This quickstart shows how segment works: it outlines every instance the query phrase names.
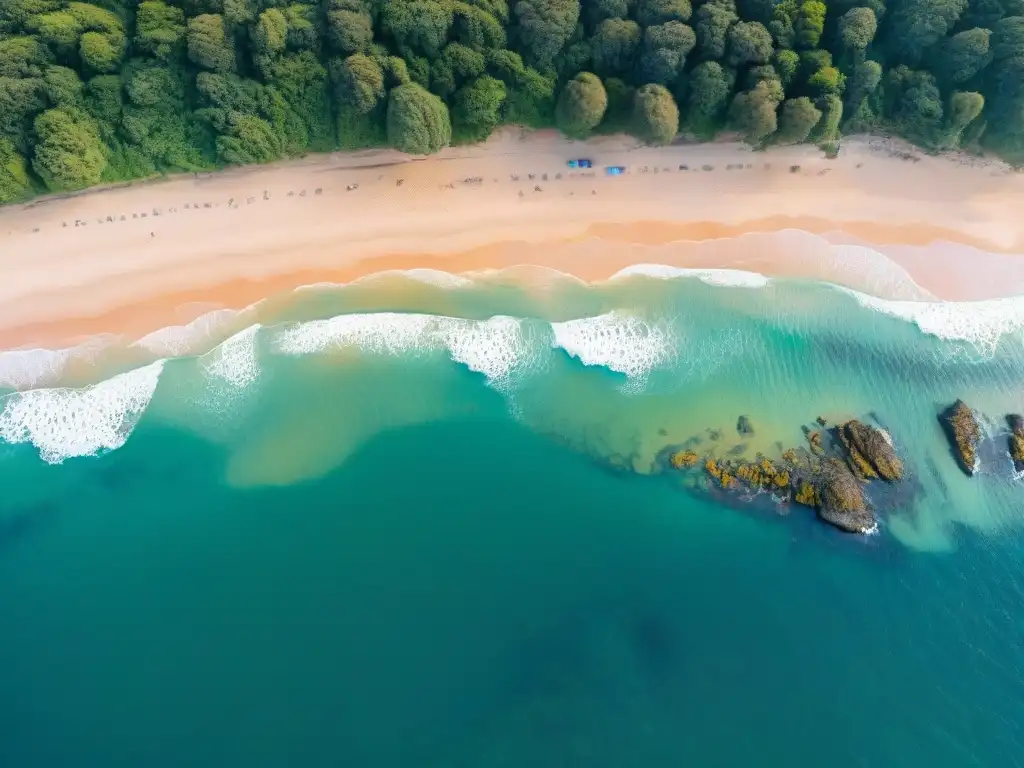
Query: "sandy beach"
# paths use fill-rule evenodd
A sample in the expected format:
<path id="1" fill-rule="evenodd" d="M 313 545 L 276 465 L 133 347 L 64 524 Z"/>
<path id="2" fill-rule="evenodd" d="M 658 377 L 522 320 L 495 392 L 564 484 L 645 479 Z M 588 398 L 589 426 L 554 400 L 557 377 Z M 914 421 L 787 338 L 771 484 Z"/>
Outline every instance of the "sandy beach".
<path id="1" fill-rule="evenodd" d="M 185 323 L 212 309 L 242 307 L 302 285 L 346 282 L 381 271 L 427 268 L 456 273 L 529 264 L 553 268 L 589 281 L 605 278 L 638 261 L 648 261 L 655 245 L 658 262 L 680 267 L 746 269 L 767 275 L 842 280 L 826 263 L 812 267 L 786 249 L 752 248 L 751 234 L 793 229 L 856 245 L 881 247 L 917 284 L 937 298 L 959 301 L 1024 293 L 1024 221 L 1019 214 L 1024 177 L 999 164 L 961 157 L 931 157 L 885 139 L 847 139 L 838 158 L 828 159 L 817 148 L 802 146 L 759 153 L 735 142 L 648 149 L 620 137 L 573 143 L 550 132 L 526 134 L 506 130 L 482 146 L 452 149 L 423 160 L 386 150 L 312 157 L 280 165 L 165 180 L 0 209 L 0 248 L 5 276 L 0 286 L 0 348 L 59 347 L 94 334 L 113 333 L 136 338 L 164 326 Z M 953 256 L 922 255 L 920 247 L 937 242 L 961 246 Z M 588 249 L 565 246 L 594 239 L 618 245 L 588 259 Z M 566 168 L 567 158 L 590 157 L 595 165 L 589 172 Z M 605 165 L 627 165 L 624 177 L 606 177 Z"/>

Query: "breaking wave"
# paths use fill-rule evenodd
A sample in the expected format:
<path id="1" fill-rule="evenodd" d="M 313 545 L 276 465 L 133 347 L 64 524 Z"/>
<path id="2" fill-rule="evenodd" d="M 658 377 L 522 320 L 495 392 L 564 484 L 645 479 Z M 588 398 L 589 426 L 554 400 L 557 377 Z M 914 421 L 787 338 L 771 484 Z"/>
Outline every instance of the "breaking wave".
<path id="1" fill-rule="evenodd" d="M 654 368 L 667 362 L 676 352 L 675 340 L 668 325 L 652 325 L 634 316 L 617 312 L 611 312 L 600 316 L 573 320 L 553 324 L 553 346 L 561 349 L 587 366 L 601 366 L 624 374 L 631 378 L 642 378 Z"/>
<path id="2" fill-rule="evenodd" d="M 0 399 L 0 437 L 10 444 L 31 443 L 39 450 L 41 458 L 50 463 L 59 463 L 68 458 L 93 455 L 103 450 L 113 450 L 122 446 L 153 397 L 165 362 L 157 362 L 81 389 L 55 388 L 12 393 Z"/>

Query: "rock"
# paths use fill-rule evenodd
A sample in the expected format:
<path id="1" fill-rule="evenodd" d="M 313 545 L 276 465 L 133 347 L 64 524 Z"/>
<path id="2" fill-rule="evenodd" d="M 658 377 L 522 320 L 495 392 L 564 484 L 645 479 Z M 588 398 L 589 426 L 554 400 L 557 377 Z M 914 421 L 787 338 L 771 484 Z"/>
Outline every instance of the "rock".
<path id="1" fill-rule="evenodd" d="M 695 466 L 699 459 L 698 455 L 694 452 L 690 450 L 683 450 L 672 453 L 669 459 L 672 466 L 677 469 L 689 468 Z"/>
<path id="2" fill-rule="evenodd" d="M 1011 430 L 1011 434 L 1009 440 L 1009 452 L 1017 472 L 1024 472 L 1024 416 L 1018 415 L 1008 415 L 1007 421 Z"/>
<path id="3" fill-rule="evenodd" d="M 893 482 L 903 478 L 903 466 L 888 436 L 879 429 L 856 420 L 851 420 L 837 428 L 837 435 L 846 449 L 848 461 L 853 472 L 863 479 L 874 479 L 880 477 L 886 481 Z"/>
<path id="4" fill-rule="evenodd" d="M 794 488 L 794 501 L 800 504 L 811 507 L 817 507 L 819 504 L 819 498 L 817 490 L 810 482 L 803 480 L 798 486 Z"/>
<path id="5" fill-rule="evenodd" d="M 822 445 L 822 436 L 820 431 L 813 431 L 808 433 L 807 438 L 812 453 L 819 455 L 824 455 L 824 449 Z"/>
<path id="6" fill-rule="evenodd" d="M 720 464 L 713 459 L 709 458 L 705 464 L 705 470 L 710 477 L 717 481 L 721 488 L 726 489 L 733 489 L 739 487 L 739 480 L 730 473 L 730 466 L 724 462 Z"/>
<path id="7" fill-rule="evenodd" d="M 958 399 L 955 403 L 940 414 L 939 419 L 950 441 L 955 456 L 962 470 L 969 476 L 973 476 L 977 462 L 977 451 L 981 436 L 981 429 L 977 418 L 974 413 L 963 401 Z"/>
<path id="8" fill-rule="evenodd" d="M 736 428 L 738 433 L 743 436 L 749 436 L 754 434 L 754 430 L 750 418 L 742 414 L 738 419 Z"/>
<path id="9" fill-rule="evenodd" d="M 820 416 L 818 416 L 816 420 L 816 422 L 818 425 L 823 427 L 827 425 L 827 421 L 824 417 Z"/>
<path id="10" fill-rule="evenodd" d="M 819 517 L 824 521 L 844 531 L 865 534 L 873 532 L 877 525 L 874 515 L 868 506 L 861 485 L 845 464 L 835 459 L 830 459 L 824 463 L 819 482 L 819 503 L 817 509 Z"/>

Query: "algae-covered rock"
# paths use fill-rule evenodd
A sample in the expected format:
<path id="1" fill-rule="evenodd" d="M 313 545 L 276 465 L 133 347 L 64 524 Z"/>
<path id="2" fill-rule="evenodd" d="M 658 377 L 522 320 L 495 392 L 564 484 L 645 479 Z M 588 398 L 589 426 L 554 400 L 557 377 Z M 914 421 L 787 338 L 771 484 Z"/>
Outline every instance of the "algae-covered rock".
<path id="1" fill-rule="evenodd" d="M 694 451 L 688 450 L 681 450 L 670 455 L 670 462 L 673 467 L 677 469 L 683 469 L 695 466 L 699 460 L 698 456 Z"/>
<path id="2" fill-rule="evenodd" d="M 879 429 L 856 420 L 851 420 L 840 426 L 837 431 L 838 435 L 846 450 L 851 469 L 859 476 L 865 479 L 874 479 L 880 477 L 890 482 L 898 481 L 903 475 L 903 465 L 887 435 Z"/>
<path id="3" fill-rule="evenodd" d="M 1007 421 L 1011 430 L 1011 434 L 1009 440 L 1009 451 L 1017 472 L 1024 472 L 1024 416 L 1014 414 L 1007 417 Z"/>
<path id="4" fill-rule="evenodd" d="M 954 454 L 962 470 L 970 476 L 974 474 L 977 462 L 977 451 L 981 436 L 981 428 L 977 418 L 972 409 L 959 399 L 955 403 L 940 414 L 939 419 L 951 443 Z"/>
<path id="5" fill-rule="evenodd" d="M 794 489 L 794 501 L 800 504 L 811 507 L 817 507 L 819 503 L 818 493 L 814 485 L 805 480 L 799 483 Z"/>
<path id="6" fill-rule="evenodd" d="M 824 455 L 824 449 L 822 445 L 822 436 L 820 431 L 812 431 L 808 433 L 807 437 L 811 452 L 817 455 Z"/>
<path id="7" fill-rule="evenodd" d="M 819 495 L 818 514 L 821 519 L 844 531 L 864 534 L 872 532 L 876 527 L 876 521 L 873 513 L 869 508 L 860 483 L 845 464 L 835 459 L 829 459 L 823 465 L 819 485 Z"/>

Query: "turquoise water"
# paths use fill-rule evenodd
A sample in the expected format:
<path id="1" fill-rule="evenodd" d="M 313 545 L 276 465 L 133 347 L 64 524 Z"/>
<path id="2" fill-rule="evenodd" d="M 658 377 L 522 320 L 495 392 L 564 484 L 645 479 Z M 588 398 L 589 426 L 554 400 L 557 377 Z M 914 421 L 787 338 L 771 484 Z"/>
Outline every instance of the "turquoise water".
<path id="1" fill-rule="evenodd" d="M 65 370 L 80 388 L 13 392 L 0 401 L 0 765 L 14 768 L 160 766 L 734 766 L 1006 766 L 1024 763 L 1019 724 L 1024 718 L 1024 487 L 1005 454 L 1004 414 L 1024 410 L 1024 310 L 1013 300 L 977 305 L 908 305 L 871 300 L 824 284 L 651 272 L 593 285 L 523 270 L 464 281 L 422 274 L 306 291 L 245 315 L 195 353 L 160 362 L 154 348 L 114 346 Z M 693 439 L 701 452 L 779 455 L 818 416 L 872 418 L 889 431 L 908 466 L 907 491 L 890 504 L 877 496 L 881 530 L 874 536 L 848 536 L 824 526 L 806 508 L 712 497 L 654 466 L 661 448 Z M 986 415 L 980 472 L 970 480 L 956 468 L 934 414 L 958 396 Z M 755 436 L 736 434 L 739 414 L 750 416 Z"/>

